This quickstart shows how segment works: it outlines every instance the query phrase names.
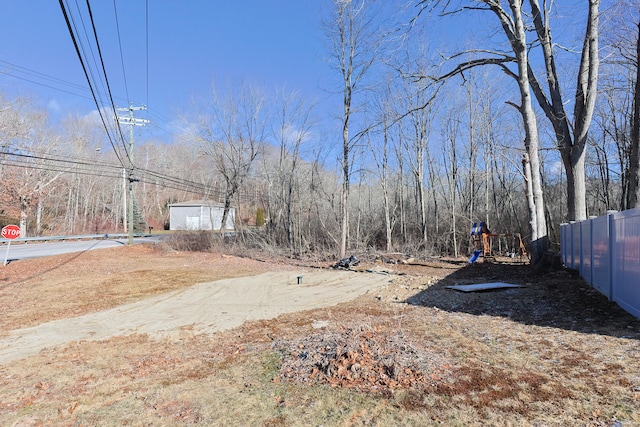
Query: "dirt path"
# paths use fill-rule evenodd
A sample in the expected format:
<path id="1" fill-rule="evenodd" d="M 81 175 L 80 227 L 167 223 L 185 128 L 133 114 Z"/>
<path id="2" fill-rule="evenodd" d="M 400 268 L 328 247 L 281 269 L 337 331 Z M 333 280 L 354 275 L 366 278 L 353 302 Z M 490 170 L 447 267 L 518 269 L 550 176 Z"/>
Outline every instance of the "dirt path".
<path id="1" fill-rule="evenodd" d="M 192 325 L 196 331 L 209 333 L 232 328 L 250 320 L 273 318 L 281 314 L 328 306 L 351 300 L 359 296 L 382 287 L 391 279 L 383 275 L 337 271 L 316 270 L 296 272 L 273 272 L 250 277 L 223 280 L 195 285 L 185 290 L 168 293 L 148 299 L 79 317 L 53 321 L 33 327 L 12 331 L 7 338 L 0 340 L 0 362 L 4 363 L 30 356 L 42 350 L 78 340 L 102 340 L 113 336 L 140 333 L 159 335 L 170 334 L 178 328 Z M 303 276 L 301 284 L 297 284 L 297 276 Z"/>

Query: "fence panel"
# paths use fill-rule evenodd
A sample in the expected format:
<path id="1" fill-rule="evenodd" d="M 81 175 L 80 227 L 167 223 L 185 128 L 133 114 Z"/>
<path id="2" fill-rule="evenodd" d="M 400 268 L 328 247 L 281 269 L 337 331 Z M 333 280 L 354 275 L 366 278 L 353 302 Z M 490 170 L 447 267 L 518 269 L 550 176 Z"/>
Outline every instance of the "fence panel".
<path id="1" fill-rule="evenodd" d="M 591 227 L 591 235 L 592 245 L 591 249 L 592 257 L 592 266 L 591 285 L 603 294 L 609 299 L 612 299 L 611 290 L 610 256 L 609 243 L 610 238 L 609 233 L 609 216 L 603 216 L 589 220 Z"/>
<path id="2" fill-rule="evenodd" d="M 591 221 L 583 221 L 579 223 L 580 241 L 580 274 L 589 285 L 593 287 L 592 276 L 592 244 Z"/>
<path id="3" fill-rule="evenodd" d="M 634 209 L 618 213 L 615 213 L 581 222 L 561 225 L 561 255 L 566 267 L 578 270 L 585 281 L 633 315 L 640 318 L 640 209 Z"/>
<path id="4" fill-rule="evenodd" d="M 580 270 L 580 251 L 581 247 L 580 234 L 580 223 L 572 223 L 570 224 L 572 240 L 571 253 L 571 268 L 576 270 Z"/>
<path id="5" fill-rule="evenodd" d="M 615 214 L 612 223 L 611 235 L 612 239 L 612 300 L 635 316 L 640 318 L 640 210 L 635 209 Z"/>
<path id="6" fill-rule="evenodd" d="M 560 231 L 560 246 L 562 263 L 566 266 L 568 266 L 568 252 L 566 249 L 568 246 L 568 229 L 567 224 L 561 224 Z"/>

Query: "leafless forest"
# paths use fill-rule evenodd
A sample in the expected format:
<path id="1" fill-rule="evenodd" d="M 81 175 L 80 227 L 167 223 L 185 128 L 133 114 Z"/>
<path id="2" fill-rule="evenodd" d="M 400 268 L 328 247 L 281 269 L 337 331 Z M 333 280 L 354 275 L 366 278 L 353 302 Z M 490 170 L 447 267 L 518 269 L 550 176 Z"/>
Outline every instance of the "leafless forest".
<path id="1" fill-rule="evenodd" d="M 257 82 L 213 82 L 197 105 L 183 112 L 170 140 L 148 137 L 137 128 L 135 144 L 114 143 L 120 136 L 128 143 L 129 126 L 113 123 L 114 112 L 104 108 L 101 115 L 72 116 L 55 123 L 27 97 L 14 99 L 0 93 L 0 127 L 2 191 L 0 201 L 1 223 L 19 223 L 26 235 L 123 232 L 127 187 L 132 180 L 137 209 L 154 231 L 167 227 L 169 203 L 190 200 L 209 200 L 236 207 L 236 228 L 254 241 L 295 256 L 318 251 L 339 254 L 371 250 L 463 255 L 469 251 L 469 232 L 472 222 L 485 221 L 493 232 L 522 234 L 528 246 L 557 249 L 560 223 L 638 206 L 639 65 L 639 2 L 620 3 L 590 0 L 570 9 L 538 0 L 454 2 L 418 1 L 393 13 L 377 1 L 329 1 L 321 23 L 326 39 L 326 64 L 334 70 L 335 86 L 328 88 L 340 108 L 329 112 L 292 90 L 261 87 Z M 471 19 L 477 15 L 487 21 L 486 38 L 433 45 L 430 29 L 446 20 Z M 514 242 L 503 240 L 501 250 L 515 251 Z M 573 30 L 565 32 L 569 13 Z"/>

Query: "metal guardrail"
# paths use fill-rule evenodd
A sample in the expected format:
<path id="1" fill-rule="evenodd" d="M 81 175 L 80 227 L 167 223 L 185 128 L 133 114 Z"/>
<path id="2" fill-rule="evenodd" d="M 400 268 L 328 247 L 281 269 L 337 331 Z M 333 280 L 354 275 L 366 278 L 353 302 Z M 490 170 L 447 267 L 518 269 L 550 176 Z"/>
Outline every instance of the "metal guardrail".
<path id="1" fill-rule="evenodd" d="M 81 240 L 116 239 L 121 239 L 128 238 L 128 233 L 116 233 L 114 234 L 101 234 L 81 235 L 59 236 L 44 236 L 20 238 L 11 240 L 7 239 L 0 239 L 0 244 L 4 245 L 9 242 L 16 243 L 22 243 L 27 244 L 31 242 L 44 242 L 44 243 L 52 241 Z M 136 233 L 132 236 L 135 238 L 146 237 L 150 237 L 150 234 L 142 233 Z"/>

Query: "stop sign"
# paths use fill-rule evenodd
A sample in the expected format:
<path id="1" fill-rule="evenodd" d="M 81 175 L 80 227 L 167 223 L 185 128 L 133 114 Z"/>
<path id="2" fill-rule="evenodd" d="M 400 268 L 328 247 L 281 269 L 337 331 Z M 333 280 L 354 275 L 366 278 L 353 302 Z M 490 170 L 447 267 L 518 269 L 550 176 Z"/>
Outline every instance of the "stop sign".
<path id="1" fill-rule="evenodd" d="M 8 225 L 4 227 L 3 226 L 1 233 L 2 237 L 9 240 L 12 240 L 17 238 L 20 237 L 21 231 L 18 225 Z"/>

